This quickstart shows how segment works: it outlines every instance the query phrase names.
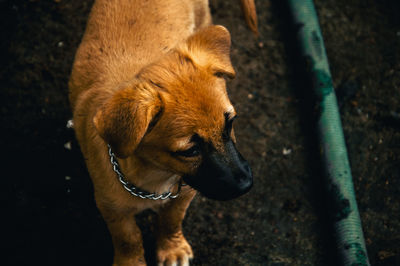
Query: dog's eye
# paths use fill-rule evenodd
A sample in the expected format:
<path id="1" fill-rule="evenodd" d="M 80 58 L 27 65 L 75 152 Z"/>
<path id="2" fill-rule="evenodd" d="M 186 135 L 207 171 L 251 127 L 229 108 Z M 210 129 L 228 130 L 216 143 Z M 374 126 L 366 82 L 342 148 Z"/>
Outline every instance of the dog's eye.
<path id="1" fill-rule="evenodd" d="M 224 74 L 221 72 L 215 72 L 214 75 L 215 76 L 219 78 L 223 78 Z"/>
<path id="2" fill-rule="evenodd" d="M 233 124 L 234 119 L 235 121 L 236 116 L 235 114 L 235 116 L 228 120 L 226 122 L 225 131 L 224 129 L 223 136 L 222 134 L 224 140 L 228 140 L 230 137 L 230 135 L 232 130 Z"/>
<path id="3" fill-rule="evenodd" d="M 226 128 L 229 135 L 232 129 L 234 120 L 235 120 L 236 116 L 231 119 L 227 121 Z"/>
<path id="4" fill-rule="evenodd" d="M 198 144 L 197 144 L 186 150 L 181 151 L 177 151 L 174 153 L 178 156 L 189 157 L 194 157 L 199 156 L 201 152 Z"/>

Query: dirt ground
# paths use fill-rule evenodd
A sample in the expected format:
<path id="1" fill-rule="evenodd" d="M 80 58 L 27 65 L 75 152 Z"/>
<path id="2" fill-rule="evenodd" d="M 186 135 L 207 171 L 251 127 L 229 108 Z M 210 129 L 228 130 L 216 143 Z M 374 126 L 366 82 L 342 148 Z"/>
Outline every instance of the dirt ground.
<path id="1" fill-rule="evenodd" d="M 198 195 L 190 208 L 184 223 L 184 231 L 195 252 L 194 265 L 337 265 L 328 223 L 320 176 L 313 151 L 313 131 L 305 110 L 307 94 L 296 79 L 295 44 L 291 41 L 286 10 L 280 1 L 256 0 L 261 37 L 256 41 L 243 21 L 238 1 L 213 0 L 211 6 L 215 23 L 224 25 L 231 31 L 233 43 L 232 58 L 238 77 L 228 83 L 230 96 L 239 114 L 235 123 L 239 149 L 251 164 L 255 179 L 254 187 L 247 195 L 229 202 L 215 202 Z M 111 240 L 105 224 L 95 206 L 92 186 L 72 131 L 66 128 L 66 122 L 71 116 L 67 96 L 67 83 L 74 55 L 81 38 L 92 1 L 50 0 L 21 0 L 7 1 L 1 0 L 0 5 L 1 34 L 0 107 L 2 170 L 3 221 L 5 265 L 110 265 L 112 260 Z M 335 87 L 337 92 L 367 247 L 372 265 L 400 265 L 400 31 L 399 0 L 317 0 L 316 4 L 329 58 Z M 154 262 L 150 221 L 156 219 L 152 213 L 145 213 L 138 218 L 145 232 L 146 252 L 149 263 Z"/>

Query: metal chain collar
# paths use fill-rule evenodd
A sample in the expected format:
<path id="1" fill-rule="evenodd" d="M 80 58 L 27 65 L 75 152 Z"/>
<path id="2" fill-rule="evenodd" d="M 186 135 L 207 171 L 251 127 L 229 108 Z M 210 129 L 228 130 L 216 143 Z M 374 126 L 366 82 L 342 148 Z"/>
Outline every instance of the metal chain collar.
<path id="1" fill-rule="evenodd" d="M 142 190 L 136 187 L 132 184 L 127 181 L 121 171 L 119 164 L 115 155 L 112 151 L 111 147 L 108 143 L 108 153 L 110 157 L 110 161 L 112 165 L 113 169 L 113 170 L 117 175 L 119 180 L 122 184 L 125 189 L 134 196 L 139 197 L 143 199 L 160 200 L 164 200 L 169 198 L 174 199 L 178 196 L 181 190 L 182 184 L 182 180 L 179 180 L 178 189 L 178 191 L 174 194 L 173 195 L 171 191 L 166 192 L 162 194 L 151 193 L 144 190 Z"/>

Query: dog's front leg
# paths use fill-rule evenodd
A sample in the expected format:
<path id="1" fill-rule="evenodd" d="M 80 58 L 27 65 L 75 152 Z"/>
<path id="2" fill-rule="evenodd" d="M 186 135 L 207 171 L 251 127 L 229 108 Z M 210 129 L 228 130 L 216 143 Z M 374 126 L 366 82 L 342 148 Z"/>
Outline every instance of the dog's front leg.
<path id="1" fill-rule="evenodd" d="M 183 235 L 182 230 L 182 221 L 185 215 L 186 210 L 196 193 L 194 190 L 185 187 L 177 198 L 171 200 L 159 209 L 157 240 L 157 257 L 158 265 L 180 265 L 185 266 L 189 265 L 189 259 L 193 259 L 193 253 L 191 247 Z"/>
<path id="2" fill-rule="evenodd" d="M 124 211 L 108 208 L 110 207 L 102 208 L 100 205 L 99 208 L 106 222 L 112 238 L 114 249 L 114 259 L 113 266 L 121 266 L 146 265 L 144 257 L 144 251 L 142 243 L 142 237 L 141 232 L 136 223 L 134 216 L 134 212 L 130 211 Z"/>

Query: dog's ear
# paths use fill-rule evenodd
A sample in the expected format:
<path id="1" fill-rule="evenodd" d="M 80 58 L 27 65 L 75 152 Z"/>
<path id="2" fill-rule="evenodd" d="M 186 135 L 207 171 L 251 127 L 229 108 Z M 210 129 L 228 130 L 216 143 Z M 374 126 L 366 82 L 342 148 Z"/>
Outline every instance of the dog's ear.
<path id="1" fill-rule="evenodd" d="M 235 73 L 230 60 L 230 51 L 231 41 L 230 34 L 225 27 L 218 25 L 213 25 L 202 29 L 197 32 L 190 37 L 188 39 L 183 47 L 181 45 L 181 51 L 188 57 L 192 59 L 195 63 L 204 67 L 209 67 L 213 74 L 218 76 L 222 74 L 226 75 L 230 78 L 235 78 Z"/>
<path id="2" fill-rule="evenodd" d="M 149 127 L 150 123 L 154 123 L 153 119 L 158 116 L 162 109 L 162 102 L 160 96 L 157 91 L 144 83 L 137 82 L 135 85 L 131 85 L 115 92 L 113 96 L 98 110 L 93 119 L 95 127 L 100 136 L 110 145 L 115 153 L 118 157 L 125 158 L 132 154 L 144 136 Z"/>

